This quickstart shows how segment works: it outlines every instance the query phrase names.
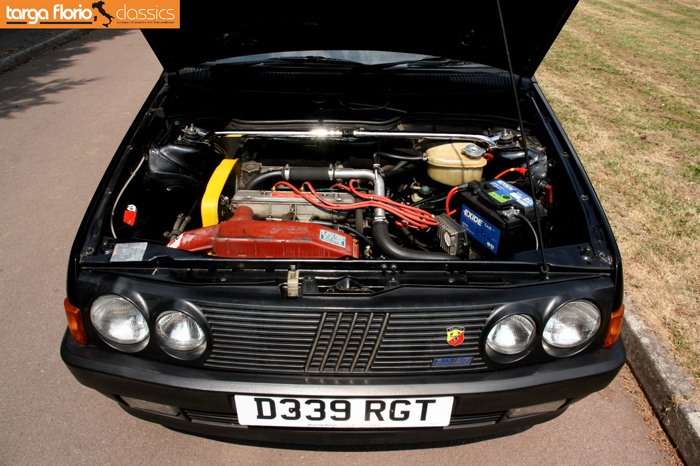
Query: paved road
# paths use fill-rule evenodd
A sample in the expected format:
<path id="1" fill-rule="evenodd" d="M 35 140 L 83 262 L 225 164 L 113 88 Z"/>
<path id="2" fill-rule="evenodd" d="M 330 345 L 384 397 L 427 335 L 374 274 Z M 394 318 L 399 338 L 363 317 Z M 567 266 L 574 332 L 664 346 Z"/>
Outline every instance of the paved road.
<path id="1" fill-rule="evenodd" d="M 219 442 L 180 434 L 130 417 L 109 400 L 77 383 L 62 363 L 57 350 L 66 324 L 62 307 L 66 263 L 74 233 L 106 165 L 159 74 L 159 65 L 139 32 L 96 31 L 0 77 L 0 279 L 0 349 L 2 356 L 0 367 L 0 464 L 342 464 L 488 464 L 492 465 L 551 464 L 668 464 L 658 447 L 649 441 L 650 430 L 635 407 L 634 379 L 619 377 L 611 387 L 573 406 L 564 416 L 518 435 L 466 445 L 402 451 L 363 452 L 324 452 L 254 447 Z"/>

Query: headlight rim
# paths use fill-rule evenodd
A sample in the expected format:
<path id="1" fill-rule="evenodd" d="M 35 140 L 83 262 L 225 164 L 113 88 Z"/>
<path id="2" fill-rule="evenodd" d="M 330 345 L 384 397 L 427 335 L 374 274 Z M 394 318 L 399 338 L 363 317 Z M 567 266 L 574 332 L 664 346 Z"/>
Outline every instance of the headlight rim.
<path id="1" fill-rule="evenodd" d="M 559 304 L 554 310 L 547 315 L 543 322 L 541 337 L 542 346 L 545 352 L 549 355 L 558 358 L 566 358 L 577 354 L 583 351 L 591 345 L 600 335 L 601 330 L 604 326 L 604 317 L 601 308 L 593 300 L 582 298 L 575 298 Z M 545 332 L 548 324 L 555 314 L 566 306 L 576 302 L 582 302 L 592 306 L 598 312 L 598 317 L 597 328 L 593 331 L 588 339 L 577 345 L 569 347 L 562 347 L 553 345 L 547 342 L 545 338 Z"/>
<path id="2" fill-rule="evenodd" d="M 159 312 L 154 316 L 153 323 L 153 331 L 155 335 L 155 340 L 162 351 L 173 358 L 185 361 L 189 361 L 197 359 L 203 356 L 209 350 L 211 343 L 211 339 L 209 330 L 207 325 L 203 324 L 198 312 L 190 312 L 189 309 L 184 309 L 180 306 L 169 306 Z M 160 335 L 158 328 L 158 322 L 164 316 L 173 313 L 178 313 L 186 316 L 192 320 L 199 328 L 203 335 L 203 344 L 192 349 L 184 350 L 175 348 L 168 346 Z"/>
<path id="3" fill-rule="evenodd" d="M 528 309 L 517 309 L 496 315 L 492 322 L 484 328 L 482 340 L 482 346 L 484 354 L 493 362 L 500 364 L 509 364 L 520 361 L 531 354 L 534 349 L 538 347 L 537 342 L 540 337 L 540 323 L 535 313 Z M 502 321 L 516 315 L 526 318 L 533 326 L 529 341 L 522 351 L 512 354 L 505 354 L 492 349 L 488 343 L 488 339 L 491 333 Z"/>
<path id="4" fill-rule="evenodd" d="M 116 350 L 127 353 L 135 353 L 141 351 L 148 346 L 151 338 L 151 329 L 148 317 L 141 308 L 131 299 L 118 293 L 108 292 L 99 295 L 94 298 L 90 304 L 89 308 L 90 324 L 102 342 Z M 93 310 L 96 304 L 99 300 L 110 297 L 123 300 L 132 306 L 140 315 L 145 325 L 146 331 L 146 335 L 142 340 L 132 343 L 123 343 L 112 339 L 101 330 L 101 326 L 96 323 Z"/>

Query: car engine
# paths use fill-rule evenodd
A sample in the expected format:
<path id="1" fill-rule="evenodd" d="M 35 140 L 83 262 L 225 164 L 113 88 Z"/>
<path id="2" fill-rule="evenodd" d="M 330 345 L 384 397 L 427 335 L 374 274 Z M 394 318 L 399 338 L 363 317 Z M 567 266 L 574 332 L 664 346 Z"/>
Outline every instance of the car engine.
<path id="1" fill-rule="evenodd" d="M 537 250 L 543 240 L 549 248 L 566 237 L 552 232 L 566 230 L 565 222 L 556 220 L 555 183 L 548 172 L 553 164 L 536 135 L 526 131 L 527 155 L 520 147 L 521 134 L 517 128 L 485 126 L 469 132 L 408 131 L 404 129 L 368 130 L 355 126 L 259 129 L 211 128 L 195 123 L 178 123 L 159 133 L 122 187 L 113 206 L 110 224 L 114 241 L 145 241 L 197 254 L 225 258 L 326 259 L 471 260 L 505 259 L 521 252 Z"/>

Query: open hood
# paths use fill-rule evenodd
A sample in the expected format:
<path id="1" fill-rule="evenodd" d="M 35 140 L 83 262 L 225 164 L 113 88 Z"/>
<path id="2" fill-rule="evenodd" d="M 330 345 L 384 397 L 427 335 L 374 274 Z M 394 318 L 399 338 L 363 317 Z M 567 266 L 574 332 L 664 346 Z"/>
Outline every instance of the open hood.
<path id="1" fill-rule="evenodd" d="M 181 10 L 181 30 L 143 30 L 144 34 L 166 71 L 174 71 L 209 61 L 270 52 L 317 50 L 373 50 L 430 55 L 478 63 L 502 69 L 508 69 L 496 1 L 470 2 L 457 9 L 441 9 L 434 11 L 394 11 L 390 13 L 350 8 L 338 8 L 334 14 L 298 11 L 268 11 L 263 14 L 247 14 L 233 4 L 218 3 L 215 7 L 202 8 L 200 4 L 183 4 Z M 522 77 L 531 77 L 545 56 L 578 0 L 563 0 L 558 2 L 502 0 L 502 9 L 514 72 Z"/>

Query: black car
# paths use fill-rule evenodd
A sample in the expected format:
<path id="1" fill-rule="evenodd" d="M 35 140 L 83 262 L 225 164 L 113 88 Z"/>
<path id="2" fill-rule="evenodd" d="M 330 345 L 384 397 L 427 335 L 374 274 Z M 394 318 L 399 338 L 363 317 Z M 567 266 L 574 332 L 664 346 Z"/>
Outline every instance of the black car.
<path id="1" fill-rule="evenodd" d="M 107 169 L 81 225 L 71 253 L 65 306 L 69 325 L 61 346 L 61 356 L 77 380 L 111 398 L 130 414 L 175 429 L 210 436 L 301 444 L 376 444 L 463 439 L 520 430 L 560 415 L 570 404 L 608 385 L 625 362 L 625 351 L 618 337 L 624 309 L 621 259 L 613 234 L 584 169 L 533 75 L 576 3 L 503 1 L 472 4 L 464 15 L 438 11 L 390 17 L 352 12 L 309 15 L 294 12 L 253 15 L 220 7 L 215 13 L 183 4 L 181 29 L 143 31 L 165 69 Z"/>

